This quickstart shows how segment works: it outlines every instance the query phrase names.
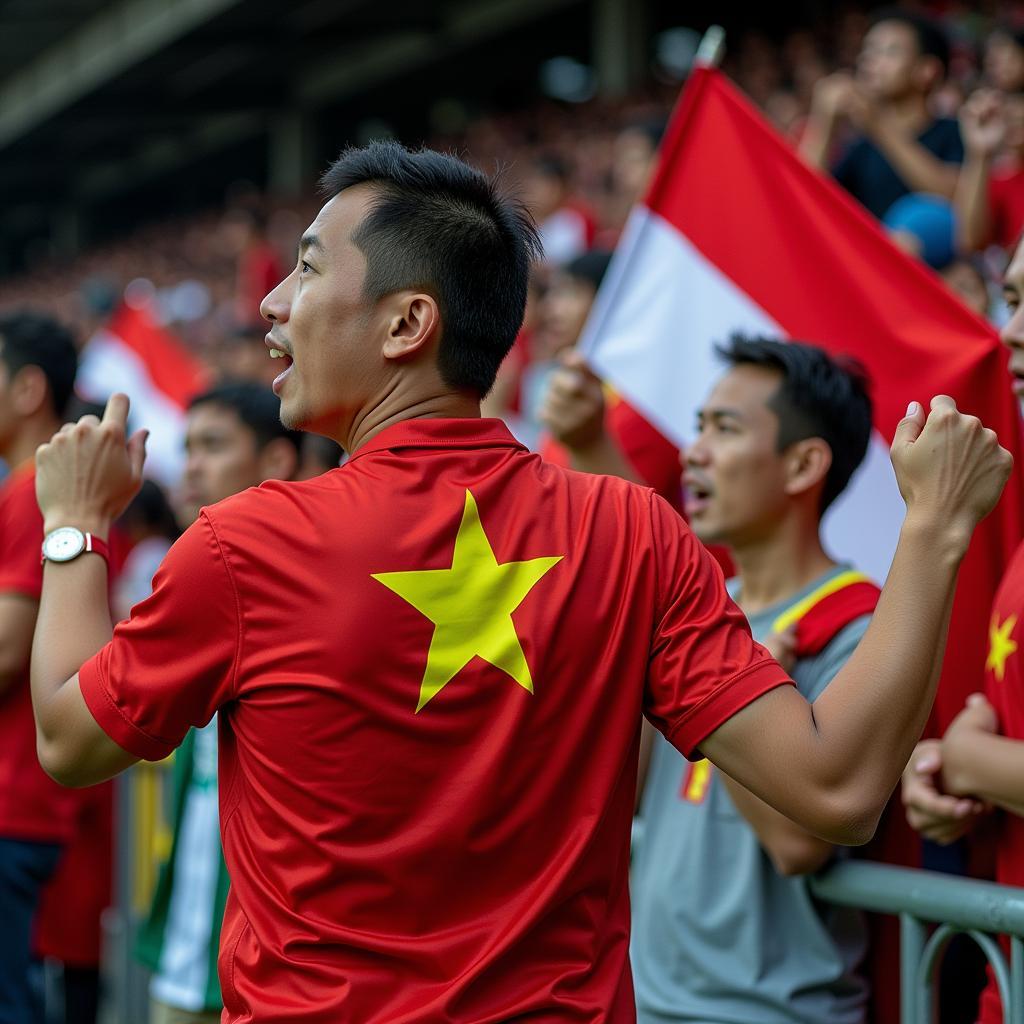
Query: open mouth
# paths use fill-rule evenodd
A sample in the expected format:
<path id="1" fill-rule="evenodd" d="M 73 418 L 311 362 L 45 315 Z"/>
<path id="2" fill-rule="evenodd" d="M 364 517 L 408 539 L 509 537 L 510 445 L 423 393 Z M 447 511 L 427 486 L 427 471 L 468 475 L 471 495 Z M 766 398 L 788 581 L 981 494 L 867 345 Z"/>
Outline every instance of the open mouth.
<path id="1" fill-rule="evenodd" d="M 271 359 L 279 359 L 283 361 L 283 370 L 274 380 L 272 386 L 275 393 L 278 393 L 281 387 L 291 371 L 294 361 L 292 356 L 283 350 L 271 347 L 269 351 Z"/>
<path id="2" fill-rule="evenodd" d="M 698 515 L 706 509 L 712 497 L 712 491 L 702 484 L 690 480 L 685 486 L 685 511 L 688 516 Z"/>

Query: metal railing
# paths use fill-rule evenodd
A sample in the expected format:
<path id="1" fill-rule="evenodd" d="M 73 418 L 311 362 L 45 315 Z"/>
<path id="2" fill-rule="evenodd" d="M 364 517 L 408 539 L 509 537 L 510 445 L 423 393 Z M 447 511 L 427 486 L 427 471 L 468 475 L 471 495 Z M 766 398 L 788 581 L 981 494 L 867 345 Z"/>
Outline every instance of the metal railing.
<path id="1" fill-rule="evenodd" d="M 1004 1024 L 1024 1024 L 1024 888 L 1010 887 L 933 872 L 858 861 L 843 861 L 809 881 L 816 897 L 829 903 L 899 916 L 901 947 L 900 982 L 901 1024 L 933 1024 L 935 1007 L 935 974 L 950 939 L 961 933 L 968 935 L 980 946 L 993 968 L 1004 1010 Z M 1009 935 L 1011 952 L 1009 964 L 997 939 L 997 934 Z"/>

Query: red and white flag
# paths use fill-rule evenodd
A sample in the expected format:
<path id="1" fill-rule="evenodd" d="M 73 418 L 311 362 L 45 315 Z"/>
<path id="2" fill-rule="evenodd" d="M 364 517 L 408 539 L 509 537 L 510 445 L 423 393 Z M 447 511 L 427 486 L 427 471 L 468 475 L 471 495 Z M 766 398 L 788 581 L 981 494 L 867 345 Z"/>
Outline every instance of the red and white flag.
<path id="1" fill-rule="evenodd" d="M 1022 481 L 1018 413 L 1000 343 L 992 328 L 967 309 L 931 272 L 892 246 L 876 222 L 832 181 L 804 164 L 718 71 L 703 67 L 694 72 L 668 128 L 658 169 L 644 202 L 634 210 L 599 294 L 581 344 L 595 368 L 659 429 L 682 446 L 692 437 L 696 410 L 721 371 L 712 347 L 738 331 L 812 342 L 833 353 L 858 356 L 870 373 L 875 409 L 875 432 L 865 464 L 825 520 L 828 549 L 883 581 L 895 546 L 904 508 L 887 455 L 893 432 L 911 400 L 926 402 L 937 393 L 953 395 L 961 409 L 981 416 L 1017 458 L 1017 467 L 999 507 L 980 527 L 961 572 L 948 651 L 933 722 L 943 729 L 969 693 L 981 688 L 991 599 L 1003 570 L 1022 533 Z"/>
<path id="2" fill-rule="evenodd" d="M 161 327 L 146 306 L 123 302 L 107 326 L 92 337 L 83 351 L 75 388 L 85 400 L 104 403 L 113 392 L 125 392 L 131 400 L 131 428 L 143 426 L 151 430 L 147 446 L 146 474 L 168 487 L 178 487 L 183 471 L 185 413 L 189 400 L 207 386 L 208 375 L 204 367 L 176 337 Z"/>

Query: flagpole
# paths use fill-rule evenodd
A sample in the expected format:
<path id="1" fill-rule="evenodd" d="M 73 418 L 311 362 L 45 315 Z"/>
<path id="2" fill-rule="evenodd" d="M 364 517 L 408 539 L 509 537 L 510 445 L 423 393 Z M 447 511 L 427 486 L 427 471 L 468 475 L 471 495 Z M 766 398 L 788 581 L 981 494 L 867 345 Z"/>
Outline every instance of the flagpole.
<path id="1" fill-rule="evenodd" d="M 718 25 L 712 25 L 707 30 L 701 40 L 694 61 L 694 66 L 698 67 L 715 68 L 719 67 L 724 54 L 725 44 L 725 29 Z"/>

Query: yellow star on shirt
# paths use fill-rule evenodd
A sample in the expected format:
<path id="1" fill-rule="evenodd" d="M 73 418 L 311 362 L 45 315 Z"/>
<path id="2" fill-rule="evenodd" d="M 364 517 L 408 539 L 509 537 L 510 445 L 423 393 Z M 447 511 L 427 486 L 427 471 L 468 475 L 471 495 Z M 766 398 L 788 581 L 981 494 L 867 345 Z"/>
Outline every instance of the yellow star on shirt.
<path id="1" fill-rule="evenodd" d="M 990 649 L 986 663 L 986 669 L 991 669 L 999 681 L 1003 681 L 1007 659 L 1018 651 L 1018 644 L 1011 638 L 1017 622 L 1017 615 L 1010 615 L 1000 627 L 998 623 L 998 615 L 994 614 L 989 629 Z"/>
<path id="2" fill-rule="evenodd" d="M 531 673 L 511 616 L 534 586 L 563 556 L 544 557 L 498 564 L 483 528 L 474 496 L 467 488 L 463 514 L 456 538 L 451 568 L 371 574 L 374 578 L 393 591 L 435 624 L 420 690 L 417 713 L 464 667 L 477 656 L 505 672 L 530 693 L 534 692 Z"/>

